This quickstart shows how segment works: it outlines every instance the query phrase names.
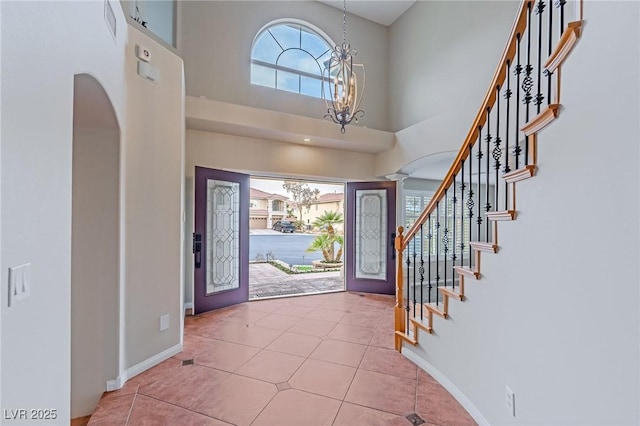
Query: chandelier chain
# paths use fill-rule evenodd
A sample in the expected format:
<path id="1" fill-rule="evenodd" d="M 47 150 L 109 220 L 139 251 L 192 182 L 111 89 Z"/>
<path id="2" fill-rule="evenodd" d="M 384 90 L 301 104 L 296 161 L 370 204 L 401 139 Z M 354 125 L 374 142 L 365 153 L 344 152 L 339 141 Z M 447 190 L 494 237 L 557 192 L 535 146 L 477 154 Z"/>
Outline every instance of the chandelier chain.
<path id="1" fill-rule="evenodd" d="M 343 3 L 343 45 L 346 44 L 346 0 L 344 0 Z"/>

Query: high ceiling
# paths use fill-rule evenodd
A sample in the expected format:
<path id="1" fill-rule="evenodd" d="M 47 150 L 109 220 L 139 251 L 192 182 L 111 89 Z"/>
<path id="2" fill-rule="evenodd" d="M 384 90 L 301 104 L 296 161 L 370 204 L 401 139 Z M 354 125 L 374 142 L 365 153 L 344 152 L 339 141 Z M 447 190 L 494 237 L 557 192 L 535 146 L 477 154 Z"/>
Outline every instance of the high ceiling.
<path id="1" fill-rule="evenodd" d="M 351 0 L 347 2 L 347 12 L 386 26 L 389 26 L 407 10 L 416 1 L 398 0 L 387 1 L 379 0 Z M 317 0 L 323 3 L 341 10 L 343 9 L 343 1 Z"/>

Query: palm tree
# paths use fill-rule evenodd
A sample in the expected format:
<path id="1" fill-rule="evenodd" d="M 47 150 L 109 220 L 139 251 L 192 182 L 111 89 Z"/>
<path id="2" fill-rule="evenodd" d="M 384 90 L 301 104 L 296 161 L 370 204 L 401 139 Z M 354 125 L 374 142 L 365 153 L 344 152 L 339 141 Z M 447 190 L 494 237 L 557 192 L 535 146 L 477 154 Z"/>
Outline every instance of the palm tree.
<path id="1" fill-rule="evenodd" d="M 330 262 L 333 260 L 329 252 L 328 248 L 333 245 L 332 240 L 330 243 L 328 234 L 322 234 L 315 237 L 311 245 L 307 248 L 306 252 L 311 252 L 322 251 L 323 257 L 323 262 Z"/>
<path id="2" fill-rule="evenodd" d="M 332 211 L 327 211 L 313 222 L 314 227 L 323 229 L 323 233 L 317 236 L 307 250 L 308 252 L 312 252 L 322 250 L 324 262 L 339 262 L 342 256 L 344 240 L 343 236 L 339 235 L 336 235 L 333 225 L 340 223 L 343 223 L 343 216 L 341 213 Z M 334 244 L 338 242 L 339 248 L 337 254 L 335 254 Z"/>

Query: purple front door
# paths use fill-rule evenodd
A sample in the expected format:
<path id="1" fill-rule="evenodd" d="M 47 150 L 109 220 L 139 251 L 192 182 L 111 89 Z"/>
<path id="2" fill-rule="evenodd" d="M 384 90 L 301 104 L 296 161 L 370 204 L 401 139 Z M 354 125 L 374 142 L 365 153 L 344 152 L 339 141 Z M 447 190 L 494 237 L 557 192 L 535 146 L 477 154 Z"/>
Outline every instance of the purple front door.
<path id="1" fill-rule="evenodd" d="M 249 293 L 248 288 L 249 232 L 249 175 L 199 167 L 195 168 L 194 269 L 194 310 L 195 314 L 247 301 Z"/>
<path id="2" fill-rule="evenodd" d="M 345 204 L 346 208 L 346 223 L 345 232 L 347 232 L 346 245 L 346 287 L 348 291 L 352 291 L 387 294 L 395 294 L 395 251 L 393 247 L 395 235 L 395 225 L 396 191 L 395 182 L 365 182 L 347 184 Z"/>

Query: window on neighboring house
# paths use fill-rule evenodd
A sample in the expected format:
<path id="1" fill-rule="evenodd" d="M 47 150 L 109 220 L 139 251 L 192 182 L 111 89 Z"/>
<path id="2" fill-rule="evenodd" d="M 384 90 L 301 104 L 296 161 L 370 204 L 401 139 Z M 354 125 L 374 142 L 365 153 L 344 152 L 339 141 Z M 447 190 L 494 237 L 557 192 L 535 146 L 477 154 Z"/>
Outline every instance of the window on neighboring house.
<path id="1" fill-rule="evenodd" d="M 453 246 L 454 228 L 454 206 L 451 198 L 449 197 L 446 210 L 444 199 L 440 202 L 438 211 L 440 220 L 436 220 L 435 210 L 431 217 L 431 247 L 429 247 L 429 220 L 424 223 L 422 233 L 416 234 L 415 240 L 408 245 L 409 252 L 418 251 L 421 244 L 421 238 L 424 238 L 423 253 L 430 253 L 433 255 L 439 252 L 441 256 L 445 254 L 445 246 L 443 241 L 445 225 L 448 230 L 448 255 L 452 256 L 454 248 Z M 405 230 L 408 230 L 416 221 L 424 209 L 429 203 L 435 193 L 428 191 L 407 191 L 404 197 L 405 215 Z M 467 211 L 458 200 L 455 210 L 455 249 L 456 253 L 460 253 L 460 246 L 464 240 L 464 246 L 468 248 L 470 239 L 468 222 L 469 220 Z M 440 229 L 438 234 L 437 222 L 440 222 Z M 464 229 L 461 228 L 464 222 Z"/>
<path id="2" fill-rule="evenodd" d="M 322 98 L 323 70 L 331 55 L 333 43 L 319 30 L 306 23 L 291 21 L 281 21 L 268 25 L 259 32 L 254 41 L 251 56 L 251 83 L 272 88 L 301 94 L 318 98 Z M 329 90 L 328 84 L 325 90 Z"/>

